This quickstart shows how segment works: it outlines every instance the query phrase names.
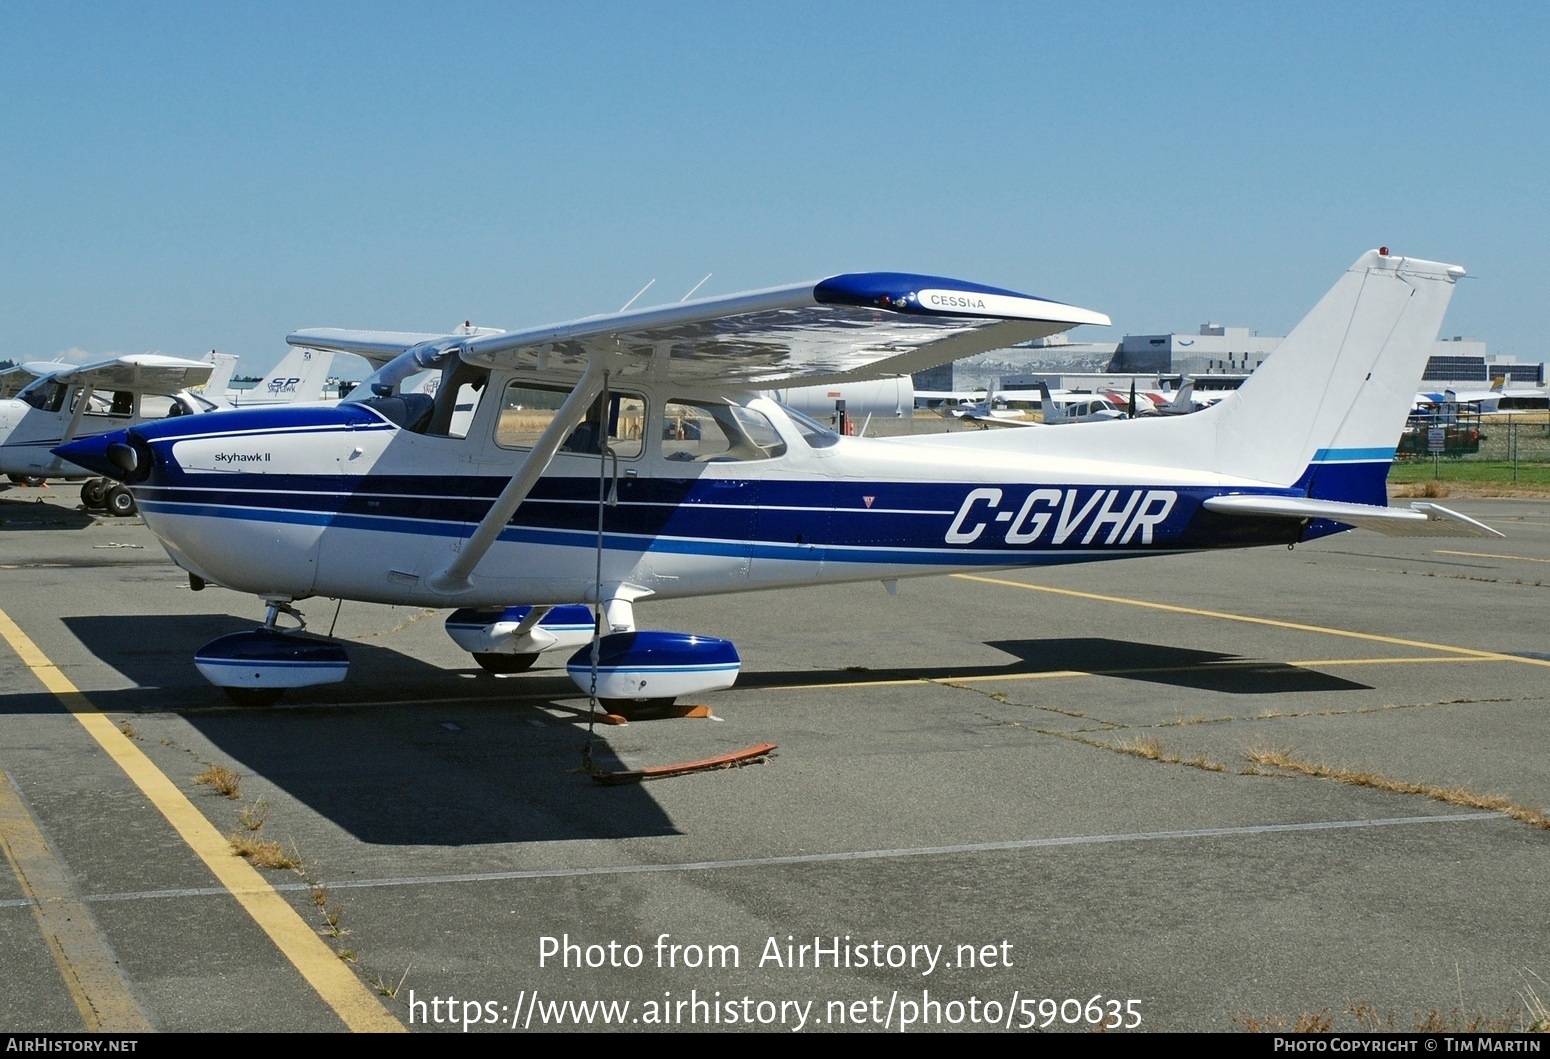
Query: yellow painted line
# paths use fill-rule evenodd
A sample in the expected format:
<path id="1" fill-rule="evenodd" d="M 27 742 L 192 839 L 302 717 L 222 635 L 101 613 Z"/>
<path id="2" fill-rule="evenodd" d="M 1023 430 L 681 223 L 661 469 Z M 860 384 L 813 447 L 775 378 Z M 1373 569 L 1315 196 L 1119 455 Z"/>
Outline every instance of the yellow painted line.
<path id="1" fill-rule="evenodd" d="M 1095 671 L 1058 670 L 1031 672 L 1013 672 L 1001 674 L 980 674 L 957 677 L 933 678 L 930 683 L 949 685 L 1008 680 L 1028 680 L 1074 678 L 1083 677 L 1117 675 L 1134 672 L 1152 672 L 1165 671 L 1158 669 Z"/>
<path id="2" fill-rule="evenodd" d="M 1003 674 L 937 677 L 893 678 L 886 679 L 849 681 L 840 683 L 798 683 L 760 686 L 759 690 L 772 691 L 796 691 L 853 688 L 901 687 L 925 685 L 937 685 L 972 682 L 982 680 L 1010 680 L 1066 678 L 1097 675 L 1083 671 L 1060 670 L 1028 673 L 1012 672 Z"/>
<path id="3" fill-rule="evenodd" d="M 957 578 L 1007 587 L 1169 612 L 1368 641 L 1441 652 L 1472 656 L 1481 659 L 1550 667 L 1550 661 L 1454 646 L 1259 617 L 1212 611 L 1122 597 L 1117 597 L 971 574 L 953 574 Z"/>
<path id="4" fill-rule="evenodd" d="M 1538 563 L 1550 563 L 1550 559 L 1501 554 L 1435 549 L 1435 554 L 1498 559 L 1533 562 Z"/>
<path id="5" fill-rule="evenodd" d="M 90 912 L 77 893 L 59 859 L 34 820 L 9 775 L 0 772 L 0 847 L 31 907 L 40 932 L 88 1033 L 145 1032 L 153 1029 L 118 969 L 112 952 Z M 11 975 L 22 973 L 20 968 L 12 967 Z"/>
<path id="6" fill-rule="evenodd" d="M 351 1031 L 400 1032 L 404 1029 L 321 938 L 248 862 L 232 853 L 229 843 L 166 775 L 80 692 L 5 613 L 0 610 L 0 634 L 34 674 L 163 815 L 192 850 Z"/>
<path id="7" fill-rule="evenodd" d="M 776 691 L 781 690 L 820 690 L 853 688 L 902 687 L 931 684 L 939 682 L 926 678 L 890 678 L 891 679 L 849 681 L 838 683 L 804 683 L 761 686 L 758 690 Z"/>
<path id="8" fill-rule="evenodd" d="M 1287 662 L 1286 665 L 1308 668 L 1319 668 L 1356 665 L 1422 664 L 1435 663 L 1455 664 L 1495 662 L 1499 659 L 1471 655 L 1464 656 L 1389 657 L 1383 658 L 1299 660 Z"/>

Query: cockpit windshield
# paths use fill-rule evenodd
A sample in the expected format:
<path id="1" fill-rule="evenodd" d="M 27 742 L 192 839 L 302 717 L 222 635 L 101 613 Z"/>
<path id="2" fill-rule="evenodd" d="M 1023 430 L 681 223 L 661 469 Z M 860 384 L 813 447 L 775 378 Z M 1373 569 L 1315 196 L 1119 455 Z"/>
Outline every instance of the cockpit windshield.
<path id="1" fill-rule="evenodd" d="M 811 448 L 818 449 L 830 447 L 837 443 L 839 435 L 828 427 L 787 405 L 781 403 L 780 407 L 800 433 L 803 439 Z"/>
<path id="2" fill-rule="evenodd" d="M 20 391 L 18 399 L 37 410 L 48 412 L 58 412 L 62 408 L 68 388 L 64 384 L 46 378 L 35 381 Z"/>

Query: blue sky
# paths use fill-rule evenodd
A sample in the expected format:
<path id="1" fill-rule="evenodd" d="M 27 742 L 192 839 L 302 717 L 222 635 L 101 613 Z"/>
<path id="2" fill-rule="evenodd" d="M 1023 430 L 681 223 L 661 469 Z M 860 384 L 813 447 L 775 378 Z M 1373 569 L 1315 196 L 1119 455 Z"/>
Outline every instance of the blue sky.
<path id="1" fill-rule="evenodd" d="M 290 329 L 315 326 L 440 330 L 469 319 L 484 326 L 536 325 L 616 309 L 653 277 L 645 303 L 675 301 L 709 271 L 708 295 L 873 268 L 933 272 L 1019 289 L 1110 313 L 1116 326 L 1073 333 L 1091 341 L 1221 322 L 1283 335 L 1361 251 L 1379 245 L 1468 267 L 1444 329 L 1529 360 L 1550 358 L 1550 76 L 1550 5 L 1532 3 L 1264 4 L 569 3 L 565 4 L 76 4 L 7 1 L 0 15 L 0 359 L 131 352 L 237 352 L 246 372 L 273 364 Z"/>

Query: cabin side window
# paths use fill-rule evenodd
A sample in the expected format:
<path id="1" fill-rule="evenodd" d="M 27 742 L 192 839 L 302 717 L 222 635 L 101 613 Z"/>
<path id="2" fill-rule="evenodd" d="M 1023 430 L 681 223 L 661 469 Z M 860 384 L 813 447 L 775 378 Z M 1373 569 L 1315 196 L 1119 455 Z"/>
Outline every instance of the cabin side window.
<path id="1" fill-rule="evenodd" d="M 145 420 L 175 417 L 186 413 L 190 410 L 174 395 L 154 394 L 141 394 L 139 405 L 140 416 Z"/>
<path id="2" fill-rule="evenodd" d="M 135 394 L 130 391 L 113 391 L 105 393 L 92 393 L 86 409 L 86 415 L 105 416 L 115 418 L 131 418 L 135 413 Z"/>
<path id="3" fill-rule="evenodd" d="M 605 400 L 591 402 L 582 422 L 575 427 L 560 447 L 559 452 L 578 454 L 599 454 L 604 437 L 609 451 L 622 459 L 636 458 L 641 454 L 645 417 L 645 402 L 640 395 L 610 391 Z M 508 448 L 531 448 L 551 422 L 571 391 L 513 380 L 503 391 L 495 438 L 498 445 Z"/>

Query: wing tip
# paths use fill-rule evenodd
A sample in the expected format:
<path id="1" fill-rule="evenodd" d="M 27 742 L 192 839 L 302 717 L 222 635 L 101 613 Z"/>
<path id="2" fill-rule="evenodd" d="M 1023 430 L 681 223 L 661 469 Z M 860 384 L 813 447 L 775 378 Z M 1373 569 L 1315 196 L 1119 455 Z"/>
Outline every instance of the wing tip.
<path id="1" fill-rule="evenodd" d="M 843 274 L 820 281 L 814 288 L 814 299 L 822 304 L 837 304 L 924 316 L 1032 320 L 1081 325 L 1110 326 L 1109 316 L 1073 305 L 968 281 L 909 273 L 873 272 Z"/>

